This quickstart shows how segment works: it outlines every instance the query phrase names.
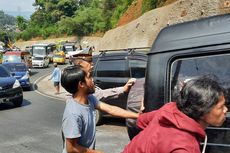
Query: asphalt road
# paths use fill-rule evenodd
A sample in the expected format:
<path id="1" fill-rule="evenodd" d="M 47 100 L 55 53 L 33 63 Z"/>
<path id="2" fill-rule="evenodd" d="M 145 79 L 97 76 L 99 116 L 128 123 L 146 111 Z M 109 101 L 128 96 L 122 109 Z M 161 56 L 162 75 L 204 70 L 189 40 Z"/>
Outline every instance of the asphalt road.
<path id="1" fill-rule="evenodd" d="M 34 91 L 24 91 L 24 99 L 22 107 L 15 108 L 12 104 L 0 104 L 0 153 L 58 153 L 62 152 L 61 127 L 61 121 L 63 112 L 65 105 L 65 101 L 55 99 L 41 95 Z M 124 147 L 128 142 L 128 138 L 125 127 L 124 120 L 118 119 L 111 118 L 107 119 L 103 125 L 97 127 L 97 137 L 96 148 L 105 152 L 106 153 L 118 153 L 122 151 Z M 33 82 L 37 79 L 44 75 L 48 74 L 52 71 L 53 67 L 51 65 L 49 68 L 43 69 L 32 69 L 32 73 L 31 82 Z"/>

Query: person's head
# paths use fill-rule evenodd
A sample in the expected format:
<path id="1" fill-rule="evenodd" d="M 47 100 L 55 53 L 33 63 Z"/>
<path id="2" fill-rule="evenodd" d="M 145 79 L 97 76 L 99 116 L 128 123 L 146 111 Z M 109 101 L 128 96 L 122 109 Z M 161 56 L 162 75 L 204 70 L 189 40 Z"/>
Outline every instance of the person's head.
<path id="1" fill-rule="evenodd" d="M 53 63 L 53 66 L 56 67 L 57 67 L 57 63 Z"/>
<path id="2" fill-rule="evenodd" d="M 64 69 L 61 76 L 61 84 L 64 89 L 70 93 L 73 94 L 77 93 L 79 90 L 83 90 L 86 94 L 91 94 L 95 92 L 95 89 L 93 81 L 91 74 L 91 73 L 85 71 L 82 66 L 78 65 L 74 66 L 70 66 L 65 68 Z"/>
<path id="3" fill-rule="evenodd" d="M 219 85 L 217 81 L 209 76 L 203 76 L 198 78 L 190 80 L 191 81 L 186 82 L 184 86 L 183 86 L 177 99 L 177 105 L 178 109 L 191 118 L 199 122 L 203 122 L 201 123 L 206 126 L 210 125 L 215 126 L 221 126 L 225 120 L 226 114 L 228 109 L 225 105 L 225 89 Z"/>
<path id="4" fill-rule="evenodd" d="M 83 57 L 78 57 L 74 58 L 74 62 L 73 60 L 74 65 L 80 65 L 84 68 L 86 72 L 91 72 L 93 68 L 92 56 L 86 56 L 88 57 L 81 56 Z"/>

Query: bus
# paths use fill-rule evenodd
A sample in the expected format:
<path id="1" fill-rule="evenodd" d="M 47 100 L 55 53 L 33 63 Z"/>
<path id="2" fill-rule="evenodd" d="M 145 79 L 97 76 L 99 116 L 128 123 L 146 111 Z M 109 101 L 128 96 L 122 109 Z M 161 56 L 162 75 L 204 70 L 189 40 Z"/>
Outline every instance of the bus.
<path id="1" fill-rule="evenodd" d="M 56 50 L 56 44 L 54 43 L 39 43 L 37 44 L 33 44 L 32 47 L 32 51 L 31 49 L 32 56 L 47 56 L 49 58 L 49 62 L 52 62 L 53 58 L 53 55 Z"/>

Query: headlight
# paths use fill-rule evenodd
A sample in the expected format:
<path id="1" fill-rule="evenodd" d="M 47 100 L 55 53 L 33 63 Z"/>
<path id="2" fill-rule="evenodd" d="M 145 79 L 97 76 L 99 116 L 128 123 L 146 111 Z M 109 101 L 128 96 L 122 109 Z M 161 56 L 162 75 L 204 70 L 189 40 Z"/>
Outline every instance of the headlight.
<path id="1" fill-rule="evenodd" d="M 29 74 L 27 73 L 20 79 L 28 79 L 29 78 Z"/>
<path id="2" fill-rule="evenodd" d="M 20 86 L 20 84 L 18 80 L 15 80 L 15 82 L 13 86 L 13 88 L 16 88 Z"/>

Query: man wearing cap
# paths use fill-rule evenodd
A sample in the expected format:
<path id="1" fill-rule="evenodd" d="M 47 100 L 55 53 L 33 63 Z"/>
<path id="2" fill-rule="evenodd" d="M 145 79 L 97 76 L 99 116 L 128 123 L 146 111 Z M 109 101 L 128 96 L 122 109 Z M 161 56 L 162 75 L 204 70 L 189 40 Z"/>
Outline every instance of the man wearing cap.
<path id="1" fill-rule="evenodd" d="M 99 87 L 95 85 L 95 91 L 94 95 L 98 100 L 102 101 L 106 101 L 107 98 L 116 98 L 120 95 L 126 93 L 128 93 L 132 85 L 135 83 L 136 79 L 132 78 L 128 80 L 128 81 L 124 86 L 120 87 L 106 89 L 102 89 Z M 77 57 L 76 56 L 73 60 L 74 65 L 80 65 L 88 72 L 92 72 L 93 67 L 92 56 L 93 55 L 86 54 L 82 54 Z"/>

